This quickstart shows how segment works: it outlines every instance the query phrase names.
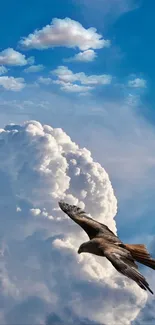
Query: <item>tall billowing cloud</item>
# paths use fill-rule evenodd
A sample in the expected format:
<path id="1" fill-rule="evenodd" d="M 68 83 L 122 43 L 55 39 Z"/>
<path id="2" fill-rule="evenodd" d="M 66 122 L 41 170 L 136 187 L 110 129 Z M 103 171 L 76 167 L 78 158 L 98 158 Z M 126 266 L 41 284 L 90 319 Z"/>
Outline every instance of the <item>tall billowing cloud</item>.
<path id="1" fill-rule="evenodd" d="M 106 259 L 86 254 L 82 256 L 77 254 L 78 246 L 87 239 L 87 235 L 63 213 L 58 209 L 58 201 L 61 199 L 80 206 L 90 213 L 92 217 L 108 225 L 116 233 L 116 227 L 114 219 L 117 209 L 117 202 L 108 175 L 99 163 L 94 162 L 89 151 L 85 148 L 81 149 L 60 129 L 54 129 L 47 125 L 42 125 L 36 121 L 29 121 L 22 125 L 11 124 L 0 130 L 0 175 L 1 179 L 0 194 L 0 292 L 1 309 L 0 314 L 0 324 L 16 324 L 73 324 L 77 323 L 84 324 L 104 324 L 129 325 L 136 316 L 145 303 L 147 295 L 136 284 L 122 276 L 120 276 Z"/>
<path id="2" fill-rule="evenodd" d="M 29 34 L 28 37 L 24 38 L 19 42 L 21 46 L 26 49 L 44 49 L 63 46 L 70 48 L 78 48 L 83 51 L 90 49 L 99 49 L 105 47 L 109 47 L 111 41 L 107 40 L 104 40 L 101 35 L 97 33 L 95 28 L 90 28 L 86 29 L 78 22 L 69 18 L 59 19 L 56 18 L 52 20 L 51 24 L 47 25 L 39 30 L 35 30 L 33 34 Z"/>

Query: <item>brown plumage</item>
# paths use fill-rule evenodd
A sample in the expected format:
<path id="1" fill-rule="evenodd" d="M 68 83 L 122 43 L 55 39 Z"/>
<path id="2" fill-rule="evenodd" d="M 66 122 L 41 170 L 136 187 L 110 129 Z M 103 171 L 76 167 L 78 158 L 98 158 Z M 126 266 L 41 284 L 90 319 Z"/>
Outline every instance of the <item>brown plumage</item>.
<path id="1" fill-rule="evenodd" d="M 151 257 L 146 248 L 145 245 L 139 244 L 132 245 L 130 244 L 125 244 L 105 225 L 101 223 L 96 221 L 88 216 L 85 211 L 74 205 L 70 205 L 60 200 L 59 204 L 60 208 L 75 222 L 81 226 L 85 231 L 89 237 L 89 241 L 84 243 L 79 247 L 78 252 L 79 254 L 83 252 L 91 253 L 100 256 L 104 256 L 110 261 L 117 271 L 136 282 L 143 290 L 149 290 L 153 294 L 144 276 L 138 271 L 138 267 L 135 261 L 145 265 L 155 270 L 155 259 L 151 258 Z"/>

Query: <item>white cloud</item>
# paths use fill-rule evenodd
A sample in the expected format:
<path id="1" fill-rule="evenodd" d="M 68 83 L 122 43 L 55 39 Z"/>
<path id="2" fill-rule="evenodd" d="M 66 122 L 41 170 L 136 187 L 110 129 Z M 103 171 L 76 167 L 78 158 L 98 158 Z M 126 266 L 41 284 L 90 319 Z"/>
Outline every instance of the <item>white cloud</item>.
<path id="1" fill-rule="evenodd" d="M 0 191 L 1 195 L 0 206 L 1 211 L 0 222 L 0 245 L 2 253 L 0 259 L 0 281 L 1 285 L 0 300 L 4 302 L 1 307 L 0 318 L 0 323 L 6 325 L 27 323 L 32 325 L 45 323 L 50 324 L 59 320 L 64 323 L 74 324 L 77 322 L 81 324 L 83 319 L 89 323 L 93 321 L 106 324 L 129 325 L 136 317 L 146 300 L 146 294 L 134 283 L 116 272 L 109 262 L 104 259 L 89 255 L 78 256 L 77 251 L 80 244 L 87 239 L 86 234 L 74 223 L 58 209 L 58 199 L 64 199 L 72 204 L 80 205 L 96 219 L 108 225 L 112 230 L 117 231 L 114 219 L 117 208 L 117 204 L 109 178 L 107 174 L 100 164 L 94 162 L 89 151 L 78 147 L 61 129 L 54 129 L 47 125 L 43 125 L 35 121 L 29 121 L 22 125 L 8 125 L 5 129 L 0 131 L 0 170 L 1 182 Z"/>
<path id="2" fill-rule="evenodd" d="M 41 64 L 37 65 L 32 65 L 25 69 L 24 68 L 24 72 L 29 73 L 33 73 L 42 71 L 44 68 L 45 67 Z"/>
<path id="3" fill-rule="evenodd" d="M 86 85 L 97 85 L 101 84 L 102 85 L 106 85 L 111 83 L 112 77 L 109 75 L 104 74 L 102 75 L 86 75 L 84 72 L 74 73 L 65 66 L 59 66 L 58 68 L 52 71 L 53 74 L 58 77 L 58 79 L 63 81 L 64 82 L 71 82 L 79 81 L 81 84 Z"/>
<path id="4" fill-rule="evenodd" d="M 69 82 L 65 82 L 61 80 L 53 80 L 50 78 L 39 77 L 38 80 L 39 83 L 46 85 L 50 85 L 55 84 L 60 85 L 60 89 L 66 92 L 75 93 L 84 94 L 88 94 L 88 91 L 92 90 L 94 88 L 89 86 L 79 85 L 74 83 L 74 84 Z"/>
<path id="5" fill-rule="evenodd" d="M 88 76 L 83 72 L 78 73 L 74 73 L 66 67 L 64 66 L 59 66 L 58 68 L 50 72 L 58 78 L 54 81 L 53 79 L 48 77 L 49 78 L 40 77 L 38 78 L 38 82 L 46 85 L 55 84 L 60 85 L 60 89 L 67 92 L 86 94 L 90 91 L 94 89 L 94 86 L 99 85 L 106 85 L 111 83 L 112 77 L 109 75 L 92 75 Z"/>
<path id="6" fill-rule="evenodd" d="M 111 83 L 112 77 L 109 75 L 91 75 L 87 76 L 84 72 L 74 73 L 65 66 L 59 66 L 58 68 L 50 72 L 59 79 L 53 81 L 53 83 L 61 85 L 61 89 L 65 91 L 72 92 L 85 93 L 91 90 L 97 85 L 107 85 Z"/>
<path id="7" fill-rule="evenodd" d="M 8 71 L 6 67 L 2 66 L 0 66 L 0 75 L 6 74 Z"/>
<path id="8" fill-rule="evenodd" d="M 38 82 L 46 85 L 52 84 L 52 79 L 48 77 L 47 78 L 43 77 L 39 77 L 38 80 Z"/>
<path id="9" fill-rule="evenodd" d="M 25 86 L 25 82 L 23 78 L 15 78 L 11 76 L 12 77 L 4 76 L 0 76 L 0 86 L 1 86 L 7 90 L 16 91 L 18 91 L 24 88 Z"/>
<path id="10" fill-rule="evenodd" d="M 36 209 L 33 208 L 31 209 L 30 210 L 30 211 L 32 215 L 32 216 L 36 216 L 40 215 L 41 211 L 40 209 L 34 208 Z"/>
<path id="11" fill-rule="evenodd" d="M 146 325 L 146 324 L 150 325 L 154 325 L 155 316 L 155 312 L 154 308 L 155 300 L 153 297 L 152 299 L 148 299 L 148 300 L 145 306 L 141 311 L 136 319 L 133 323 L 132 325 Z M 154 282 L 155 278 L 150 272 L 146 272 L 146 276 L 148 276 L 149 280 L 152 285 L 152 289 L 154 287 L 155 289 Z"/>
<path id="12" fill-rule="evenodd" d="M 94 61 L 97 56 L 95 51 L 93 50 L 85 50 L 87 51 L 80 52 L 73 57 L 66 59 L 63 61 L 69 62 L 74 61 L 85 62 L 89 62 Z"/>
<path id="13" fill-rule="evenodd" d="M 17 66 L 23 66 L 32 62 L 34 62 L 31 60 L 35 60 L 32 58 L 26 59 L 26 56 L 17 51 L 16 51 L 12 48 L 8 48 L 0 52 L 0 65 Z"/>
<path id="14" fill-rule="evenodd" d="M 79 85 L 74 83 L 74 84 L 70 82 L 65 82 L 61 80 L 55 80 L 57 81 L 53 81 L 53 83 L 58 84 L 61 86 L 60 89 L 67 92 L 78 93 L 85 93 L 93 89 L 94 88 L 89 86 Z"/>
<path id="15" fill-rule="evenodd" d="M 110 40 L 104 40 L 101 35 L 97 33 L 95 28 L 91 28 L 85 29 L 80 23 L 69 18 L 59 19 L 56 18 L 52 20 L 51 24 L 44 27 L 40 30 L 35 30 L 33 34 L 29 34 L 28 37 L 24 38 L 19 42 L 21 46 L 27 49 L 33 49 L 31 48 L 40 49 L 44 49 L 56 47 L 63 46 L 71 48 L 75 48 L 76 47 L 83 51 L 90 49 L 99 49 L 105 47 L 110 47 Z"/>
<path id="16" fill-rule="evenodd" d="M 146 88 L 146 80 L 145 80 L 141 78 L 136 78 L 133 80 L 129 80 L 128 85 L 129 87 L 138 88 Z"/>

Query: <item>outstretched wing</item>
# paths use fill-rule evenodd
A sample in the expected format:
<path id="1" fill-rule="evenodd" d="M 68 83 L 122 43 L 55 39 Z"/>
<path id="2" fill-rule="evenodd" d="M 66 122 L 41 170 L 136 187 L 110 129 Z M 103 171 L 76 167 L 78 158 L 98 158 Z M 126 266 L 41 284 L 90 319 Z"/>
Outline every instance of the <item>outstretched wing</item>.
<path id="1" fill-rule="evenodd" d="M 60 201 L 59 204 L 60 207 L 71 219 L 82 227 L 88 235 L 90 239 L 91 239 L 97 236 L 103 236 L 108 240 L 109 240 L 114 243 L 120 244 L 122 243 L 116 235 L 105 225 L 96 221 L 93 219 L 87 216 L 86 212 L 74 205 L 69 205 L 69 204 L 62 201 Z"/>
<path id="2" fill-rule="evenodd" d="M 109 248 L 106 248 L 104 251 L 104 255 L 112 264 L 116 269 L 117 271 L 136 282 L 142 289 L 147 290 L 148 290 L 153 294 L 152 290 L 150 289 L 149 285 L 146 280 L 144 276 L 138 271 L 138 267 L 129 251 L 126 250 L 122 248 L 120 248 L 109 246 Z"/>

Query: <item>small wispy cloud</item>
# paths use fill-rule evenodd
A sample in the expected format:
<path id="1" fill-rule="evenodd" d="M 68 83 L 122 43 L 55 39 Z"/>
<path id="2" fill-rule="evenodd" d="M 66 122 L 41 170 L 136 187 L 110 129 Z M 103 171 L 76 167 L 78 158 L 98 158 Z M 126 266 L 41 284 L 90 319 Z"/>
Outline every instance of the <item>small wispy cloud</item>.
<path id="1" fill-rule="evenodd" d="M 56 18 L 52 20 L 51 24 L 47 25 L 39 30 L 35 30 L 34 33 L 28 35 L 28 37 L 22 38 L 19 45 L 26 49 L 46 49 L 56 47 L 60 47 L 62 46 L 70 48 L 74 48 L 76 47 L 83 51 L 90 49 L 100 49 L 104 47 L 110 47 L 110 41 L 103 39 L 102 35 L 98 34 L 95 28 L 90 28 L 86 29 L 78 22 L 69 18 L 59 19 Z"/>
<path id="2" fill-rule="evenodd" d="M 27 68 L 24 69 L 24 72 L 29 73 L 33 73 L 42 71 L 44 69 L 44 65 L 40 64 L 38 65 L 32 65 Z"/>
<path id="3" fill-rule="evenodd" d="M 6 74 L 8 71 L 8 69 L 6 67 L 2 66 L 0 66 L 0 75 Z"/>
<path id="4" fill-rule="evenodd" d="M 129 80 L 128 82 L 128 86 L 134 88 L 146 88 L 147 84 L 145 79 L 140 78 L 136 78 L 132 80 Z"/>
<path id="5" fill-rule="evenodd" d="M 81 93 L 87 93 L 95 88 L 95 86 L 100 85 L 108 85 L 110 84 L 112 80 L 112 76 L 110 75 L 102 74 L 104 75 L 86 75 L 84 72 L 74 73 L 65 66 L 58 66 L 55 70 L 51 71 L 51 74 L 58 79 L 56 79 L 48 77 L 42 77 L 42 76 L 38 78 L 38 82 L 47 85 L 55 84 L 59 85 L 61 90 L 68 92 Z"/>
<path id="6" fill-rule="evenodd" d="M 38 80 L 39 83 L 46 85 L 49 85 L 47 86 L 54 84 L 59 85 L 61 90 L 70 93 L 88 94 L 88 91 L 92 90 L 93 88 L 92 86 L 88 86 L 74 83 L 70 82 L 66 82 L 62 80 L 54 80 L 51 78 L 39 77 Z"/>
<path id="7" fill-rule="evenodd" d="M 73 61 L 78 62 L 90 62 L 94 61 L 97 56 L 96 52 L 93 50 L 85 50 L 87 51 L 80 52 L 74 56 L 67 59 L 64 59 L 65 62 L 73 62 L 71 61 L 75 62 Z"/>
<path id="8" fill-rule="evenodd" d="M 58 66 L 58 68 L 50 72 L 54 75 L 60 80 L 64 82 L 71 82 L 71 83 L 75 82 L 79 82 L 83 85 L 106 85 L 110 84 L 112 80 L 112 76 L 110 75 L 105 74 L 99 75 L 86 75 L 84 72 L 74 73 L 69 69 L 65 66 Z"/>
<path id="9" fill-rule="evenodd" d="M 57 81 L 53 81 L 53 83 L 60 85 L 60 89 L 67 92 L 78 93 L 83 93 L 83 92 L 85 93 L 93 89 L 93 87 L 81 85 L 69 82 L 65 82 L 61 80 L 55 80 Z"/>
<path id="10" fill-rule="evenodd" d="M 38 82 L 43 84 L 48 85 L 52 84 L 52 79 L 48 77 L 42 77 L 42 76 L 38 78 Z"/>
<path id="11" fill-rule="evenodd" d="M 80 7 L 80 10 L 82 7 L 82 12 L 84 12 L 85 16 L 92 20 L 97 24 L 108 25 L 115 22 L 120 16 L 128 12 L 137 8 L 139 4 L 139 1 L 135 0 L 108 0 L 110 1 L 104 0 L 95 0 L 97 1 L 91 0 L 80 0 L 82 1 L 76 0 L 71 0 Z"/>

